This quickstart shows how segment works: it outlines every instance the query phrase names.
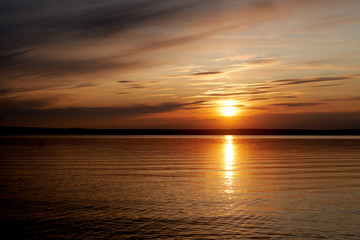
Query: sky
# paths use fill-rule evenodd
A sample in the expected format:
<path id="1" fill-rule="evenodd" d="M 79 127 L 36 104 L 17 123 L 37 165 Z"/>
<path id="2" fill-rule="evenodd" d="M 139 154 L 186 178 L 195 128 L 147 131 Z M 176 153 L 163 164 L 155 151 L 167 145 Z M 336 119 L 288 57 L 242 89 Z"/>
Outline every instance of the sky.
<path id="1" fill-rule="evenodd" d="M 268 128 L 333 129 L 360 128 L 360 0 L 101 0 L 0 0 L 0 126 L 110 128 L 220 129 L 233 128 Z M 226 107 L 232 108 L 233 115 L 224 113 Z"/>

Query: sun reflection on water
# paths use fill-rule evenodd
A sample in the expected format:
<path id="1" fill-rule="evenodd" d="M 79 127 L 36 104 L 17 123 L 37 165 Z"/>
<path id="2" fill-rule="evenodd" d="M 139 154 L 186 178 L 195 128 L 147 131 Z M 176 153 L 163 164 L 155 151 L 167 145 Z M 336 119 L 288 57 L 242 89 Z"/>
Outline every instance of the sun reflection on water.
<path id="1" fill-rule="evenodd" d="M 225 167 L 224 165 L 225 173 L 225 182 L 226 188 L 225 192 L 229 194 L 231 194 L 235 191 L 233 191 L 233 186 L 234 162 L 234 153 L 233 140 L 233 136 L 229 135 L 228 135 L 224 137 L 226 141 L 225 144 L 225 150 L 224 161 Z M 228 197 L 231 198 L 231 196 Z"/>

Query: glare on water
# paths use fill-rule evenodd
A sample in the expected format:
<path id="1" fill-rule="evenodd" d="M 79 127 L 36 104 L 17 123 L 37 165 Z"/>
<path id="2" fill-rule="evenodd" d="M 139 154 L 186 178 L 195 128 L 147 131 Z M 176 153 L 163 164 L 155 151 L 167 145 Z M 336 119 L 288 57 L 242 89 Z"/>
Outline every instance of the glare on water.
<path id="1" fill-rule="evenodd" d="M 224 148 L 225 148 L 224 158 L 225 170 L 225 182 L 226 188 L 225 192 L 229 194 L 233 193 L 234 192 L 232 188 L 233 182 L 233 177 L 234 171 L 233 173 L 234 167 L 234 155 L 233 138 L 231 135 L 227 135 L 226 137 L 225 135 L 225 140 L 226 140 Z"/>

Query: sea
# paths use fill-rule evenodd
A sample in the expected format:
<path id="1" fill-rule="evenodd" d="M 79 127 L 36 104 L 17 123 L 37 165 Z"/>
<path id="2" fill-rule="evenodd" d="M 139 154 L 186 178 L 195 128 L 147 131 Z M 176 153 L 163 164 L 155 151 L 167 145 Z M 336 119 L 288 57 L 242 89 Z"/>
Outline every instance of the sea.
<path id="1" fill-rule="evenodd" d="M 340 239 L 360 239 L 360 136 L 253 136 L 217 135 L 213 136 L 24 136 L 0 137 L 0 221 L 2 239 Z"/>

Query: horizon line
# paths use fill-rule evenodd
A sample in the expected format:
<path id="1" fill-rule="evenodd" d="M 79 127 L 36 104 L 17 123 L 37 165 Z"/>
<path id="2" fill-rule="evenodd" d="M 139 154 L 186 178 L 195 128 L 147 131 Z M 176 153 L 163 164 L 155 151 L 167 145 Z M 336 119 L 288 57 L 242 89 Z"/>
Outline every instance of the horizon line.
<path id="1" fill-rule="evenodd" d="M 290 129 L 286 128 L 282 129 L 241 128 L 235 129 L 139 129 L 122 129 L 106 128 L 102 129 L 96 128 L 86 128 L 74 127 L 64 128 L 42 127 L 30 127 L 8 126 L 0 127 L 1 131 L 0 135 L 4 136 L 5 135 L 360 135 L 360 129 Z"/>

